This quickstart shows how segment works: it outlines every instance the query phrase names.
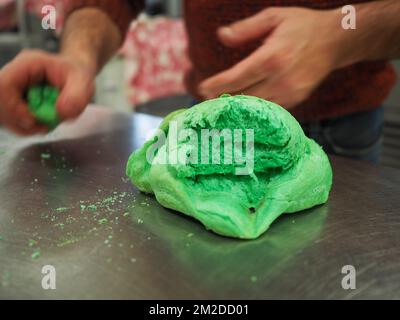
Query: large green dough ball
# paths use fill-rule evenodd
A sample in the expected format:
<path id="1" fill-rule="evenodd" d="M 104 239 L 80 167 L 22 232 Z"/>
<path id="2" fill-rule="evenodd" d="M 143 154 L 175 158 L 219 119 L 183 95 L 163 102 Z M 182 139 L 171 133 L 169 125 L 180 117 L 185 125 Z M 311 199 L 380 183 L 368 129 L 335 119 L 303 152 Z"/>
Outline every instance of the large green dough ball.
<path id="1" fill-rule="evenodd" d="M 154 194 L 160 204 L 198 219 L 206 228 L 222 235 L 246 239 L 256 238 L 266 231 L 274 220 L 284 213 L 292 213 L 326 203 L 332 183 L 332 171 L 328 158 L 319 145 L 305 136 L 301 127 L 292 115 L 280 106 L 256 97 L 242 95 L 234 96 L 225 95 L 220 98 L 206 101 L 188 109 L 179 110 L 169 115 L 163 122 L 158 133 L 130 156 L 127 166 L 127 174 L 131 180 L 141 191 Z M 225 143 L 224 136 L 219 137 L 221 143 L 220 148 L 213 149 L 212 140 L 199 139 L 204 129 L 215 130 L 220 133 L 229 128 L 227 138 L 229 142 L 229 132 L 242 129 L 242 138 L 250 140 L 254 148 L 252 165 L 246 174 L 238 174 L 238 170 L 246 165 L 238 161 L 224 162 L 225 157 L 232 160 L 234 155 L 243 154 L 247 150 L 244 141 L 241 149 L 224 149 Z M 171 138 L 175 133 L 186 130 L 192 134 L 184 135 L 175 142 Z M 174 154 L 186 155 L 186 162 L 173 162 Z M 200 154 L 205 154 L 205 162 L 193 161 L 200 158 Z M 244 134 L 247 130 L 253 131 L 253 139 Z M 212 161 L 219 156 L 221 161 Z M 208 154 L 204 148 L 208 144 Z M 166 136 L 164 141 L 160 132 Z M 231 139 L 236 139 L 233 133 Z"/>
<path id="2" fill-rule="evenodd" d="M 50 130 L 52 130 L 57 127 L 60 121 L 56 108 L 56 103 L 59 93 L 57 89 L 53 87 L 47 86 L 36 86 L 29 89 L 28 94 L 28 107 L 31 112 L 39 123 L 46 125 Z"/>

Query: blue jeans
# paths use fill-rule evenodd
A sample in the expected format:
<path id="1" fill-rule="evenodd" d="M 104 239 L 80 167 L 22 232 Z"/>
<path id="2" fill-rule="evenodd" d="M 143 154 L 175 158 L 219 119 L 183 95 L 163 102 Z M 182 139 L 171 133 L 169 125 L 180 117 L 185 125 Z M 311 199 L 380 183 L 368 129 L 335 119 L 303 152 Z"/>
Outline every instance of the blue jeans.
<path id="1" fill-rule="evenodd" d="M 381 151 L 384 116 L 383 106 L 370 111 L 361 112 L 332 119 L 301 124 L 306 135 L 319 143 L 328 154 L 332 154 L 378 163 Z"/>

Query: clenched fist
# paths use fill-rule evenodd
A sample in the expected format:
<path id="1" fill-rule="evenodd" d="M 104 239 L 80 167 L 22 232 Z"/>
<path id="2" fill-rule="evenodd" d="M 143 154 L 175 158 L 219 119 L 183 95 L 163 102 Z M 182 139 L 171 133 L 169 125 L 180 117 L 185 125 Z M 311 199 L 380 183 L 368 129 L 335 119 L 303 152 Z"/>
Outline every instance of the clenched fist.
<path id="1" fill-rule="evenodd" d="M 46 83 L 59 89 L 60 94 L 56 103 L 57 110 L 61 119 L 66 120 L 77 117 L 84 109 L 89 102 L 93 94 L 94 90 L 95 69 L 77 59 L 73 59 L 59 54 L 51 54 L 38 50 L 24 50 L 16 58 L 6 65 L 0 71 L 0 122 L 9 129 L 19 134 L 26 135 L 38 133 L 44 133 L 47 131 L 46 127 L 36 122 L 35 119 L 29 111 L 25 99 L 25 94 L 30 87 L 37 84 Z"/>

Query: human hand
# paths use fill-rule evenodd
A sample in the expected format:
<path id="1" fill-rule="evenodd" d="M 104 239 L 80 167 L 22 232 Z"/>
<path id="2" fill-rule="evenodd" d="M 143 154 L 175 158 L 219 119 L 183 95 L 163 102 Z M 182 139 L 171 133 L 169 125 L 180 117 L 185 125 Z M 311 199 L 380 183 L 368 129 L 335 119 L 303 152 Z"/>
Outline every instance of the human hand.
<path id="1" fill-rule="evenodd" d="M 0 70 L 0 122 L 12 131 L 22 135 L 27 135 L 47 132 L 47 127 L 38 123 L 30 112 L 24 98 L 24 94 L 30 87 L 44 82 L 59 89 L 60 94 L 56 103 L 56 107 L 59 115 L 62 120 L 67 120 L 77 117 L 85 108 L 90 101 L 94 91 L 95 69 L 83 61 L 58 54 L 52 54 L 37 50 L 25 50 L 9 63 Z"/>
<path id="2" fill-rule="evenodd" d="M 277 103 L 288 109 L 292 108 L 306 99 L 324 78 L 338 66 L 337 61 L 339 55 L 342 30 L 340 26 L 341 18 L 336 10 L 327 11 L 298 8 L 268 8 L 255 15 L 218 30 L 218 36 L 224 45 L 231 47 L 238 47 L 252 40 L 264 38 L 263 44 L 246 58 L 229 69 L 207 79 L 200 84 L 199 91 L 206 99 L 213 98 L 223 93 L 244 94 L 257 96 Z"/>

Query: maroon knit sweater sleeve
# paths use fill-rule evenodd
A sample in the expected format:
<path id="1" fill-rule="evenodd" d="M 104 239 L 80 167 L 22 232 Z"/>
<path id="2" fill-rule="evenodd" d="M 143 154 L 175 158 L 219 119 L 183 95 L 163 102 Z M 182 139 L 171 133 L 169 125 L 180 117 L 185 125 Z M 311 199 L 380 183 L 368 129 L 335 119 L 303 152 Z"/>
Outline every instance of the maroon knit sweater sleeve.
<path id="1" fill-rule="evenodd" d="M 123 37 L 126 33 L 131 22 L 138 14 L 144 8 L 144 4 L 145 0 L 79 0 L 65 0 L 64 5 L 65 11 L 67 16 L 77 9 L 85 7 L 95 7 L 100 9 L 106 13 L 114 22 L 120 30 Z"/>

